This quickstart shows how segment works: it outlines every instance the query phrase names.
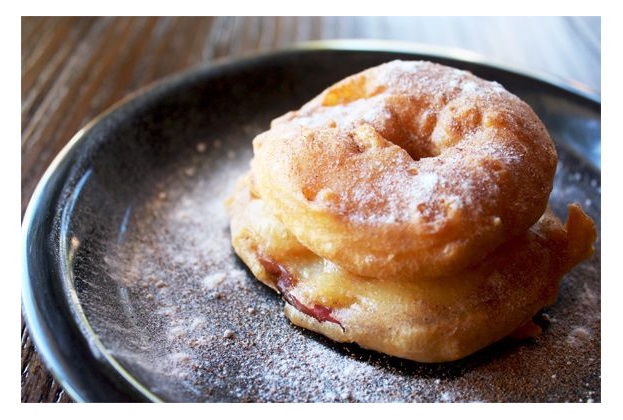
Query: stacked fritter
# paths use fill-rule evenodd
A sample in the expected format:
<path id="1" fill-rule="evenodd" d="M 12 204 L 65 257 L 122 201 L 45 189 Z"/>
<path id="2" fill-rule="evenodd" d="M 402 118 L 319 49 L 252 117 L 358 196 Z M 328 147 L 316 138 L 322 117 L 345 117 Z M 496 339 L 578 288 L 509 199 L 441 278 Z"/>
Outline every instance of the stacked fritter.
<path id="1" fill-rule="evenodd" d="M 243 176 L 229 202 L 233 248 L 259 280 L 281 293 L 286 303 L 286 315 L 294 323 L 342 342 L 355 342 L 363 347 L 421 362 L 439 362 L 460 359 L 518 330 L 526 335 L 533 317 L 541 308 L 555 302 L 563 275 L 592 253 L 596 233 L 593 221 L 576 205 L 571 205 L 565 226 L 547 208 L 557 161 L 554 145 L 541 121 L 528 105 L 493 82 L 487 82 L 463 71 L 431 63 L 394 61 L 349 77 L 328 88 L 306 105 L 273 121 L 270 129 L 253 139 L 254 155 L 249 173 Z"/>

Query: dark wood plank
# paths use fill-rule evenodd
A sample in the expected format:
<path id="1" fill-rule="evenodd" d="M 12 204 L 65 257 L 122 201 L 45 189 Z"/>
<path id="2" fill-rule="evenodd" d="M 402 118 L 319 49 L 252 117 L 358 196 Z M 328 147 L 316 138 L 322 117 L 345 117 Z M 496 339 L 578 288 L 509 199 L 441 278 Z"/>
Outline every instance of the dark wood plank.
<path id="1" fill-rule="evenodd" d="M 21 357 L 21 402 L 72 402 L 72 399 L 68 396 L 60 385 L 50 375 L 38 354 L 31 340 L 22 317 L 21 332 L 21 343 L 22 348 Z"/>

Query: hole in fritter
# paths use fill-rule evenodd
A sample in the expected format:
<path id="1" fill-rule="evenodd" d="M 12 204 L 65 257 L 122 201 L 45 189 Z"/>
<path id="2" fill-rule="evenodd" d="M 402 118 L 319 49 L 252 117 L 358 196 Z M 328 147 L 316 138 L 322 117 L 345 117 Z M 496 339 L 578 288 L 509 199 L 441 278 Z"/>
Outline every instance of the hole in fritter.
<path id="1" fill-rule="evenodd" d="M 406 151 L 415 162 L 423 158 L 438 156 L 439 152 L 436 146 L 431 140 L 431 136 L 437 124 L 437 113 L 431 109 L 431 105 L 423 99 L 411 97 L 406 95 L 391 95 L 385 101 L 385 108 L 389 116 L 378 129 L 382 136 L 392 143 Z"/>

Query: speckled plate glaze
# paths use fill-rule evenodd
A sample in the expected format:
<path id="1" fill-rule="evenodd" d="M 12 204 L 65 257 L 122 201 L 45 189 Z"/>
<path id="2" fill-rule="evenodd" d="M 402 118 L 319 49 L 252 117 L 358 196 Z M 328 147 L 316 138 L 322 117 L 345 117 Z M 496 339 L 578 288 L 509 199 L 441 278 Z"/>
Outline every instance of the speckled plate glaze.
<path id="1" fill-rule="evenodd" d="M 601 401 L 600 240 L 595 255 L 565 277 L 558 302 L 537 316 L 545 332 L 535 339 L 518 342 L 503 341 L 456 363 L 421 364 L 366 351 L 354 345 L 339 344 L 290 324 L 282 314 L 283 304 L 278 296 L 255 280 L 232 251 L 223 203 L 237 177 L 248 168 L 253 136 L 267 128 L 271 119 L 301 105 L 328 85 L 359 70 L 394 59 L 424 59 L 466 69 L 483 78 L 497 81 L 532 105 L 548 127 L 558 146 L 559 162 L 551 204 L 556 213 L 565 218 L 568 202 L 580 202 L 600 228 L 600 146 L 601 142 L 600 103 L 595 95 L 453 52 L 391 44 L 323 43 L 198 69 L 165 80 L 124 101 L 78 133 L 48 170 L 33 196 L 23 224 L 23 306 L 31 335 L 50 370 L 77 401 L 322 401 L 326 402 Z"/>

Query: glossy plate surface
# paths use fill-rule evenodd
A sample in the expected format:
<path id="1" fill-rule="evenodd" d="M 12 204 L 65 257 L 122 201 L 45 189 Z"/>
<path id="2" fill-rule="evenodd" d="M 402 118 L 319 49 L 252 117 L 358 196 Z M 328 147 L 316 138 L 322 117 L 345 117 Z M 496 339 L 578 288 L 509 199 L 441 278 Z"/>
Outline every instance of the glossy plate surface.
<path id="1" fill-rule="evenodd" d="M 362 50 L 361 45 L 327 44 L 250 58 L 199 69 L 164 80 L 119 105 L 81 131 L 54 162 L 35 192 L 24 220 L 24 259 L 23 306 L 31 334 L 44 360 L 72 397 L 80 401 L 160 400 L 175 401 L 601 401 L 600 241 L 594 257 L 565 277 L 558 302 L 539 316 L 546 330 L 541 337 L 519 343 L 502 342 L 459 362 L 429 365 L 397 359 L 331 341 L 291 325 L 282 314 L 281 298 L 256 281 L 232 252 L 223 203 L 237 177 L 247 169 L 254 135 L 266 129 L 271 119 L 306 102 L 325 87 L 349 74 L 394 59 L 425 59 L 466 69 L 481 77 L 497 81 L 532 105 L 546 124 L 558 146 L 559 162 L 551 204 L 558 216 L 566 217 L 566 203 L 579 201 L 600 227 L 600 149 L 601 139 L 600 104 L 592 94 L 574 91 L 564 86 L 448 53 L 392 48 L 390 43 Z"/>

